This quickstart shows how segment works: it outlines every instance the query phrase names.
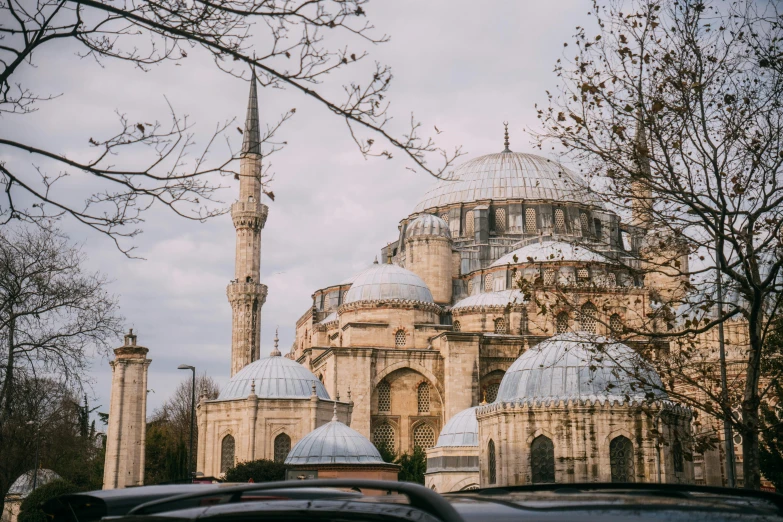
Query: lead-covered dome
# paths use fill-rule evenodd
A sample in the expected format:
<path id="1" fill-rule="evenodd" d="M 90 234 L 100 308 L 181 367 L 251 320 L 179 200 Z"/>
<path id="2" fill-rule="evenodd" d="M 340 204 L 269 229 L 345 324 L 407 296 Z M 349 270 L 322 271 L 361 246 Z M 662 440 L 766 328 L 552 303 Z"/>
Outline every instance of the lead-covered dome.
<path id="1" fill-rule="evenodd" d="M 431 236 L 447 238 L 451 238 L 450 230 L 447 222 L 440 217 L 430 214 L 422 214 L 411 221 L 407 226 L 406 233 L 406 238 L 421 237 L 431 237 Z"/>
<path id="2" fill-rule="evenodd" d="M 426 193 L 424 197 L 414 208 L 414 212 L 421 212 L 438 207 L 461 203 L 469 203 L 481 200 L 500 200 L 519 199 L 531 201 L 548 201 L 569 202 L 602 207 L 600 199 L 590 191 L 585 181 L 558 163 L 536 155 L 512 152 L 503 152 L 486 155 L 466 162 L 455 170 L 452 181 L 442 180 Z"/>
<path id="3" fill-rule="evenodd" d="M 550 262 L 587 262 L 610 263 L 611 261 L 599 253 L 580 245 L 561 241 L 548 241 L 541 243 L 536 241 L 504 255 L 490 265 L 490 268 L 516 264 Z"/>
<path id="4" fill-rule="evenodd" d="M 246 399 L 251 392 L 251 388 L 255 385 L 255 393 L 259 398 L 269 399 L 309 398 L 312 394 L 314 384 L 316 395 L 322 400 L 330 400 L 328 393 L 322 383 L 307 369 L 299 363 L 279 355 L 274 355 L 269 357 L 262 358 L 246 366 L 234 375 L 219 395 L 217 400 Z"/>
<path id="5" fill-rule="evenodd" d="M 525 304 L 527 302 L 523 293 L 519 290 L 502 290 L 504 291 L 479 293 L 465 298 L 459 301 L 452 307 L 452 311 L 461 310 L 466 310 L 476 308 L 504 308 L 510 305 L 512 306 Z"/>
<path id="6" fill-rule="evenodd" d="M 37 469 L 37 477 L 35 477 L 36 471 L 30 470 L 19 476 L 12 484 L 6 494 L 8 496 L 17 496 L 21 498 L 26 498 L 33 490 L 33 484 L 35 481 L 36 487 L 40 487 L 51 482 L 61 478 L 57 473 L 49 469 Z"/>
<path id="7" fill-rule="evenodd" d="M 429 303 L 434 303 L 430 290 L 420 277 L 410 271 L 393 264 L 374 264 L 356 276 L 351 287 L 346 294 L 344 303 L 350 303 L 364 301 L 386 301 L 390 300 L 405 301 L 415 301 Z"/>
<path id="8" fill-rule="evenodd" d="M 582 333 L 567 333 L 552 337 L 531 348 L 516 360 L 503 377 L 495 402 L 542 402 L 563 400 L 638 401 L 667 398 L 658 375 L 640 355 L 627 345 L 592 334 Z"/>
<path id="9" fill-rule="evenodd" d="M 380 454 L 372 442 L 358 432 L 338 421 L 335 416 L 332 421 L 312 431 L 299 441 L 292 449 L 285 460 L 285 465 L 343 464 L 367 464 L 372 465 L 385 464 Z"/>
<path id="10" fill-rule="evenodd" d="M 461 411 L 456 414 L 449 420 L 441 431 L 437 441 L 436 447 L 455 447 L 478 446 L 478 423 L 476 417 L 477 406 Z"/>

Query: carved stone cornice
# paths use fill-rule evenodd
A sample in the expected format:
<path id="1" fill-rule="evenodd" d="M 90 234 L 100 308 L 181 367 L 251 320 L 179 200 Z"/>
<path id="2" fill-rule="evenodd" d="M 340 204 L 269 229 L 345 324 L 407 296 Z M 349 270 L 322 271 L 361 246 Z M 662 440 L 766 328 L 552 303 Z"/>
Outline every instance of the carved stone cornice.
<path id="1" fill-rule="evenodd" d="M 342 304 L 338 309 L 338 313 L 342 314 L 346 312 L 362 310 L 384 309 L 414 309 L 432 312 L 438 314 L 442 313 L 442 308 L 437 304 L 420 301 L 408 300 L 374 300 L 372 301 L 359 301 Z"/>
<path id="2" fill-rule="evenodd" d="M 268 289 L 266 285 L 260 283 L 250 282 L 232 282 L 227 287 L 227 297 L 230 302 L 249 301 L 256 299 L 259 301 L 259 305 L 264 305 Z"/>
<path id="3" fill-rule="evenodd" d="M 235 228 L 251 228 L 257 230 L 264 227 L 268 214 L 268 207 L 257 201 L 237 201 L 231 205 L 231 214 L 233 223 Z"/>

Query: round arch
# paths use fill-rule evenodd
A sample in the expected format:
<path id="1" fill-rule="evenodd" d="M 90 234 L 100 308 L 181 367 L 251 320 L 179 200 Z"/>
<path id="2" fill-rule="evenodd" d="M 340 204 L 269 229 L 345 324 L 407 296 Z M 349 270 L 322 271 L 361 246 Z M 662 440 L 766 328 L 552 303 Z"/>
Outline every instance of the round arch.
<path id="1" fill-rule="evenodd" d="M 409 369 L 422 375 L 427 379 L 437 394 L 440 404 L 445 405 L 445 403 L 439 380 L 428 370 L 423 366 L 417 363 L 408 361 L 400 361 L 386 367 L 377 373 L 372 382 L 372 390 L 375 390 L 380 382 L 389 375 L 394 372 L 401 369 Z"/>

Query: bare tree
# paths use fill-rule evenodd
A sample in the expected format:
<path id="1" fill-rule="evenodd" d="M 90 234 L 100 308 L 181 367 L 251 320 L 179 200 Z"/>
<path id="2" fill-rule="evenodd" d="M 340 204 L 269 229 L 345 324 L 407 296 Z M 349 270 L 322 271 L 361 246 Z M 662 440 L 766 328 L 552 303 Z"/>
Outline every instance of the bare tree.
<path id="1" fill-rule="evenodd" d="M 117 338 L 122 328 L 115 298 L 106 293 L 106 278 L 99 274 L 89 274 L 82 268 L 83 256 L 79 249 L 69 245 L 66 237 L 52 228 L 11 227 L 0 230 L 0 367 L 0 425 L 12 414 L 18 396 L 13 389 L 25 379 L 46 377 L 74 387 L 80 386 L 93 350 L 106 354 L 109 342 Z"/>
<path id="2" fill-rule="evenodd" d="M 81 56 L 100 62 L 127 61 L 142 69 L 179 62 L 200 49 L 212 58 L 218 68 L 233 76 L 247 77 L 249 69 L 263 86 L 291 89 L 318 102 L 344 122 L 363 155 L 391 158 L 394 150 L 402 152 L 416 168 L 440 177 L 461 153 L 459 147 L 449 154 L 431 139 L 419 136 L 420 124 L 411 116 L 409 130 L 398 134 L 389 129 L 388 92 L 393 77 L 389 67 L 376 63 L 360 69 L 369 57 L 366 47 L 387 42 L 387 35 L 377 35 L 372 24 L 366 20 L 366 0 L 257 0 L 133 1 L 120 4 L 99 0 L 3 0 L 0 4 L 0 113 L 6 117 L 31 113 L 43 102 L 56 100 L 57 95 L 40 94 L 17 78 L 25 67 L 33 66 L 36 51 L 73 42 L 81 46 Z M 6 136 L 0 137 L 0 151 L 28 153 L 29 161 L 21 166 L 0 162 L 0 182 L 4 188 L 0 218 L 37 221 L 46 216 L 65 214 L 111 237 L 126 254 L 132 250 L 120 240 L 137 235 L 145 211 L 155 203 L 167 206 L 179 216 L 201 220 L 223 212 L 215 195 L 220 186 L 213 175 L 239 175 L 234 165 L 239 153 L 230 150 L 217 161 L 209 161 L 209 150 L 232 123 L 222 124 L 200 152 L 195 151 L 194 131 L 187 117 L 178 116 L 172 107 L 168 122 L 141 122 L 121 112 L 117 134 L 106 137 L 85 136 L 95 153 L 79 160 L 59 150 L 38 146 Z M 58 181 L 75 174 L 86 175 L 96 183 L 85 196 L 65 193 Z M 292 108 L 267 128 L 265 156 L 283 145 L 272 140 L 277 128 L 295 112 Z M 342 101 L 332 98 L 329 79 L 342 75 L 343 68 L 354 76 L 342 89 Z M 431 166 L 430 157 L 438 157 L 439 165 Z"/>
<path id="3" fill-rule="evenodd" d="M 621 214 L 633 218 L 625 230 L 634 247 L 619 260 L 641 281 L 664 289 L 654 295 L 654 308 L 625 326 L 628 337 L 671 340 L 671 353 L 655 362 L 669 393 L 695 408 L 730 422 L 743 438 L 743 469 L 746 488 L 759 488 L 759 407 L 778 375 L 762 376 L 763 345 L 780 300 L 783 135 L 783 70 L 772 66 L 769 55 L 780 56 L 781 29 L 773 3 L 655 0 L 605 1 L 593 3 L 595 33 L 581 26 L 555 69 L 561 83 L 538 114 L 544 126 L 539 143 L 561 148 L 591 181 L 591 188 Z M 711 333 L 716 324 L 736 319 L 744 321 L 748 337 L 727 394 L 722 394 L 716 354 L 705 355 L 697 338 Z M 717 292 L 715 272 L 720 272 L 724 292 Z M 740 415 L 730 412 L 739 403 Z"/>
<path id="4" fill-rule="evenodd" d="M 153 420 L 164 419 L 171 424 L 174 434 L 183 441 L 187 440 L 189 436 L 191 413 L 191 381 L 187 380 L 179 383 L 172 396 L 168 398 L 164 404 L 153 413 Z M 196 377 L 196 402 L 203 395 L 209 400 L 217 399 L 219 393 L 218 383 L 211 377 L 203 374 Z"/>

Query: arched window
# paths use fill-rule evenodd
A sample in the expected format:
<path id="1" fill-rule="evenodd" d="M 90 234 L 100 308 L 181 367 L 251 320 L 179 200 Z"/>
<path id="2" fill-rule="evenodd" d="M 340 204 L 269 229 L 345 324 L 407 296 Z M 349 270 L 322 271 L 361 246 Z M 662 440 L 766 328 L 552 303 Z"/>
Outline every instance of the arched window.
<path id="1" fill-rule="evenodd" d="M 440 216 L 443 221 L 448 224 L 449 222 L 449 214 L 447 213 L 443 213 L 445 214 L 441 214 Z"/>
<path id="2" fill-rule="evenodd" d="M 435 434 L 433 429 L 429 424 L 422 423 L 415 427 L 413 431 L 413 447 L 418 447 L 423 450 L 429 449 L 435 445 Z"/>
<path id="3" fill-rule="evenodd" d="M 467 290 L 469 296 L 473 294 L 474 284 L 473 278 L 468 281 Z"/>
<path id="4" fill-rule="evenodd" d="M 418 409 L 418 413 L 429 413 L 430 409 L 430 387 L 428 383 L 422 382 L 418 387 L 417 399 Z"/>
<path id="5" fill-rule="evenodd" d="M 588 268 L 582 267 L 577 269 L 577 283 L 578 283 L 583 285 L 589 283 L 590 279 L 590 274 Z"/>
<path id="6" fill-rule="evenodd" d="M 495 445 L 493 440 L 490 440 L 488 444 L 488 462 L 489 480 L 489 484 L 494 484 L 497 482 L 496 469 L 496 458 Z"/>
<path id="7" fill-rule="evenodd" d="M 527 309 L 523 308 L 520 311 L 520 333 L 527 333 L 528 331 L 529 324 L 528 323 L 528 316 Z"/>
<path id="8" fill-rule="evenodd" d="M 384 448 L 391 452 L 394 452 L 396 447 L 396 437 L 394 428 L 389 423 L 384 423 L 375 427 L 373 431 L 373 444 L 379 448 Z"/>
<path id="9" fill-rule="evenodd" d="M 611 440 L 610 445 L 610 456 L 611 478 L 612 482 L 619 482 L 621 483 L 634 482 L 633 444 L 629 439 L 623 436 L 619 436 Z"/>
<path id="10" fill-rule="evenodd" d="M 495 210 L 494 218 L 495 216 L 495 230 L 497 233 L 501 233 L 505 232 L 506 228 L 506 212 L 505 208 L 499 208 Z"/>
<path id="11" fill-rule="evenodd" d="M 618 334 L 622 333 L 624 328 L 623 325 L 622 320 L 618 314 L 611 314 L 609 321 L 609 325 L 611 330 L 613 334 Z"/>
<path id="12" fill-rule="evenodd" d="M 395 332 L 395 339 L 394 337 L 396 347 L 404 347 L 406 344 L 406 335 L 404 329 L 400 329 Z"/>
<path id="13" fill-rule="evenodd" d="M 498 391 L 499 389 L 500 383 L 492 383 L 486 386 L 485 393 L 485 401 L 488 403 L 493 403 L 497 398 Z"/>
<path id="14" fill-rule="evenodd" d="M 564 333 L 568 332 L 569 328 L 569 316 L 567 312 L 562 312 L 556 316 L 555 325 L 555 331 L 557 334 Z"/>
<path id="15" fill-rule="evenodd" d="M 684 459 L 682 445 L 679 440 L 675 440 L 672 446 L 672 451 L 674 470 L 676 472 L 684 472 Z"/>
<path id="16" fill-rule="evenodd" d="M 462 331 L 461 330 L 461 325 L 459 321 L 454 321 L 453 324 L 453 331 L 458 332 Z"/>
<path id="17" fill-rule="evenodd" d="M 491 274 L 486 274 L 484 280 L 484 291 L 487 292 L 492 292 L 493 290 L 493 275 Z"/>
<path id="18" fill-rule="evenodd" d="M 588 236 L 589 234 L 589 221 L 586 213 L 581 213 L 580 218 L 582 235 L 584 236 Z"/>
<path id="19" fill-rule="evenodd" d="M 274 440 L 274 458 L 275 462 L 284 462 L 287 456 L 291 449 L 291 440 L 289 436 L 284 433 L 280 433 Z"/>
<path id="20" fill-rule="evenodd" d="M 506 323 L 504 318 L 498 318 L 494 320 L 494 333 L 497 334 L 505 334 L 506 332 Z"/>
<path id="21" fill-rule="evenodd" d="M 615 273 L 611 272 L 607 274 L 607 286 L 614 287 L 617 285 L 617 278 Z"/>
<path id="22" fill-rule="evenodd" d="M 555 223 L 555 233 L 565 233 L 565 220 L 564 213 L 563 209 L 555 209 L 555 215 L 554 219 Z"/>
<path id="23" fill-rule="evenodd" d="M 596 333 L 596 319 L 597 309 L 590 301 L 581 307 L 580 318 L 580 328 L 585 332 L 592 333 Z"/>
<path id="24" fill-rule="evenodd" d="M 465 218 L 465 236 L 469 237 L 474 235 L 474 212 L 471 210 L 466 213 Z"/>
<path id="25" fill-rule="evenodd" d="M 379 412 L 384 413 L 389 413 L 391 410 L 390 406 L 391 402 L 390 397 L 390 384 L 384 380 L 379 383 L 377 388 L 378 396 L 378 408 Z"/>
<path id="26" fill-rule="evenodd" d="M 551 285 L 555 284 L 556 280 L 556 274 L 554 269 L 547 269 L 545 270 L 544 271 L 544 284 L 547 285 Z"/>
<path id="27" fill-rule="evenodd" d="M 220 472 L 224 473 L 229 469 L 233 467 L 235 463 L 235 438 L 231 435 L 226 435 L 221 442 L 221 461 Z"/>
<path id="28" fill-rule="evenodd" d="M 528 234 L 537 234 L 536 210 L 533 208 L 527 208 L 525 212 L 525 229 Z"/>
<path id="29" fill-rule="evenodd" d="M 554 449 L 553 442 L 547 436 L 541 435 L 534 439 L 531 445 L 531 461 L 532 483 L 555 483 L 555 468 Z"/>

